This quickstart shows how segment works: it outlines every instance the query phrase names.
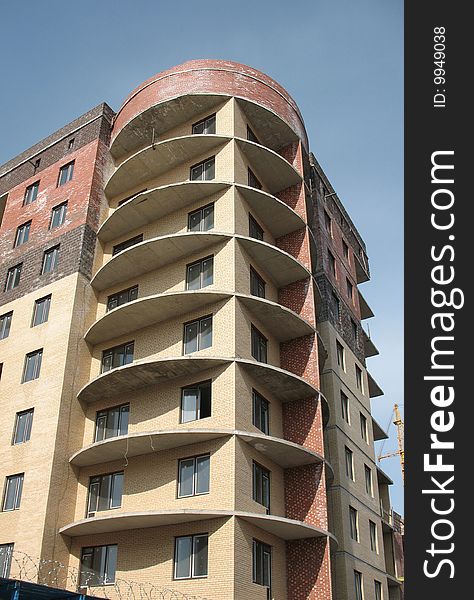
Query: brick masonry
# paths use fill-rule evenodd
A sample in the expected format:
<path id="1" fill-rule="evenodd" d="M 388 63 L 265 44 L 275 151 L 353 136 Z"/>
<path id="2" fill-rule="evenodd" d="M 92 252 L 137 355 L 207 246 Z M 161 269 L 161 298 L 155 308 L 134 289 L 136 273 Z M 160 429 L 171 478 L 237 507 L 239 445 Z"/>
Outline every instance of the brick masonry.
<path id="1" fill-rule="evenodd" d="M 288 566 L 287 577 L 288 600 L 320 600 L 332 597 L 329 552 L 329 540 L 325 538 L 313 538 L 311 539 L 292 540 L 286 542 Z"/>

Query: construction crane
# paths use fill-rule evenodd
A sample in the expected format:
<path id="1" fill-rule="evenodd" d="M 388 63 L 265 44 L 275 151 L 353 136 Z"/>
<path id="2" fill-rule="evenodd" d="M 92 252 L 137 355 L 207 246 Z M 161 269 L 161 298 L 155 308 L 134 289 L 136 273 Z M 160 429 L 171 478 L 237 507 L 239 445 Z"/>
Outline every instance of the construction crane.
<path id="1" fill-rule="evenodd" d="M 397 428 L 398 450 L 389 453 L 383 454 L 381 452 L 377 459 L 380 461 L 383 459 L 399 455 L 400 459 L 401 469 L 403 484 L 404 482 L 404 423 L 401 417 L 399 409 L 398 404 L 395 404 L 390 420 L 394 417 L 393 423 Z M 383 452 L 383 446 L 380 451 Z"/>

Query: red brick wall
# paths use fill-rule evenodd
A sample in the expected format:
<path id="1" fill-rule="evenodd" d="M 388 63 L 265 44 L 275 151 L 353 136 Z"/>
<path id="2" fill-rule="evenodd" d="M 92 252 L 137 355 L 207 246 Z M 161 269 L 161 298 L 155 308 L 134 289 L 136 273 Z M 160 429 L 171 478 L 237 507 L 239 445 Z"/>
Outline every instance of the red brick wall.
<path id="1" fill-rule="evenodd" d="M 322 420 L 322 406 L 321 401 L 316 396 L 302 400 L 289 402 L 283 404 L 283 437 L 288 440 L 303 446 L 322 455 L 324 454 L 324 450 Z"/>
<path id="2" fill-rule="evenodd" d="M 283 287 L 278 290 L 278 303 L 292 310 L 305 319 L 315 327 L 316 325 L 313 283 L 311 278 L 294 282 Z"/>
<path id="3" fill-rule="evenodd" d="M 285 501 L 286 515 L 288 518 L 298 520 L 320 528 L 326 531 L 328 526 L 326 493 L 324 469 L 324 463 L 305 465 L 285 470 Z"/>
<path id="4" fill-rule="evenodd" d="M 275 194 L 276 197 L 290 207 L 306 222 L 306 204 L 305 200 L 304 187 L 303 183 L 298 183 Z"/>
<path id="5" fill-rule="evenodd" d="M 286 542 L 287 552 L 287 600 L 330 600 L 332 596 L 329 551 L 329 540 L 325 538 L 310 538 L 312 539 L 291 540 Z"/>
<path id="6" fill-rule="evenodd" d="M 319 389 L 319 375 L 316 334 L 311 334 L 285 342 L 280 343 L 280 364 L 281 368 L 289 371 L 303 378 Z"/>

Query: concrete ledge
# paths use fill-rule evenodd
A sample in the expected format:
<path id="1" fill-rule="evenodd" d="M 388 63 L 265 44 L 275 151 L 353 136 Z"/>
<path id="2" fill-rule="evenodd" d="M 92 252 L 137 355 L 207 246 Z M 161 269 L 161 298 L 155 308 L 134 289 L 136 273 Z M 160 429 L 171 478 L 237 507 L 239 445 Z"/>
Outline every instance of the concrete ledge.
<path id="1" fill-rule="evenodd" d="M 221 518 L 240 518 L 284 540 L 290 540 L 332 536 L 329 532 L 305 523 L 283 517 L 229 510 L 202 510 L 183 509 L 179 510 L 146 511 L 125 513 L 119 512 L 100 517 L 95 517 L 74 522 L 60 529 L 59 533 L 72 537 L 144 528 L 156 527 Z"/>
<path id="2" fill-rule="evenodd" d="M 237 436 L 283 468 L 289 468 L 308 464 L 324 462 L 324 458 L 319 454 L 287 440 L 252 432 L 228 429 L 184 429 L 180 429 L 140 432 L 116 437 L 94 443 L 81 449 L 70 458 L 70 463 L 79 467 L 89 466 L 109 462 L 123 458 L 126 454 L 128 458 L 212 440 L 223 437 Z"/>
<path id="3" fill-rule="evenodd" d="M 367 372 L 368 377 L 369 391 L 369 396 L 370 398 L 382 396 L 384 393 L 383 391 L 369 372 Z"/>

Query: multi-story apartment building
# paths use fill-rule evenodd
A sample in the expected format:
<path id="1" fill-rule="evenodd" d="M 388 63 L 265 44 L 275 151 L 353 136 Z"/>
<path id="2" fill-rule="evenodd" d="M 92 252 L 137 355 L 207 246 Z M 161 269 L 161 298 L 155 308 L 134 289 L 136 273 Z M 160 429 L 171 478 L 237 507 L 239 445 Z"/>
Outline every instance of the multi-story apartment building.
<path id="1" fill-rule="evenodd" d="M 15 577 L 15 554 L 57 561 L 80 575 L 76 585 L 98 596 L 117 597 L 132 585 L 152 585 L 215 600 L 396 599 L 398 595 L 387 476 L 375 465 L 374 442 L 385 434 L 371 417 L 370 398 L 382 393 L 366 369 L 365 358 L 378 352 L 360 324 L 373 314 L 356 286 L 369 278 L 365 245 L 310 150 L 302 118 L 294 101 L 278 83 L 257 70 L 228 61 L 192 61 L 158 74 L 133 91 L 116 114 L 104 103 L 0 167 L 1 266 L 0 315 L 0 476 L 4 486 L 0 519 L 0 575 Z"/>

